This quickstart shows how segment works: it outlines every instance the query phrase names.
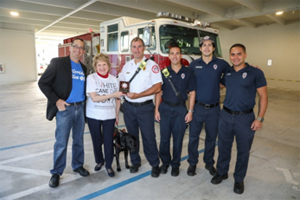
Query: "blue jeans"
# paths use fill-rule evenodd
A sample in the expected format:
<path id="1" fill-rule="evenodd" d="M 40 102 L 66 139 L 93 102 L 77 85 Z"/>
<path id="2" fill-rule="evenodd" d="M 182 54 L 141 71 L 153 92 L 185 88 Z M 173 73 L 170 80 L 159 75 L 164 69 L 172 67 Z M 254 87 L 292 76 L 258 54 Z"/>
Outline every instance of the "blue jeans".
<path id="1" fill-rule="evenodd" d="M 182 105 L 180 105 L 173 107 L 162 102 L 159 107 L 160 117 L 161 118 L 160 123 L 160 136 L 161 134 L 159 153 L 161 160 L 164 165 L 169 165 L 170 163 L 172 167 L 180 167 L 180 162 L 182 150 L 182 144 L 186 128 L 185 117 L 187 113 L 187 109 Z M 173 138 L 173 159 L 171 159 L 170 150 L 170 144 L 171 134 Z"/>
<path id="2" fill-rule="evenodd" d="M 190 122 L 188 152 L 189 157 L 188 158 L 189 165 L 196 166 L 198 162 L 199 152 L 198 154 L 199 138 L 200 134 L 204 123 L 205 123 L 205 130 L 206 134 L 205 143 L 205 147 L 203 159 L 205 163 L 209 166 L 213 166 L 215 162 L 214 159 L 215 148 L 218 131 L 219 116 L 220 110 L 220 106 L 216 106 L 208 109 L 201 105 L 195 104 L 194 109 L 194 113 L 192 121 Z"/>
<path id="3" fill-rule="evenodd" d="M 68 142 L 70 134 L 72 128 L 72 136 L 73 140 L 72 149 L 72 166 L 73 170 L 83 165 L 84 161 L 84 153 L 83 136 L 85 123 L 84 112 L 84 102 L 78 105 L 74 105 L 66 106 L 66 109 L 63 111 L 58 111 L 56 115 L 56 128 L 55 135 L 56 141 L 54 145 L 54 152 L 53 157 L 54 161 L 52 170 L 50 170 L 51 174 L 57 174 L 62 175 L 63 172 L 66 166 L 66 159 Z"/>

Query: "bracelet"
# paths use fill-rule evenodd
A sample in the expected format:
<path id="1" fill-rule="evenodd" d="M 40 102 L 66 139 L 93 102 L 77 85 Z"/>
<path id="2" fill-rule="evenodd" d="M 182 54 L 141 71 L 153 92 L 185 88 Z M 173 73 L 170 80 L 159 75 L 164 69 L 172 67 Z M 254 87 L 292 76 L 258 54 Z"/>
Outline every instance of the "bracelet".
<path id="1" fill-rule="evenodd" d="M 194 113 L 194 110 L 188 110 L 188 112 Z"/>

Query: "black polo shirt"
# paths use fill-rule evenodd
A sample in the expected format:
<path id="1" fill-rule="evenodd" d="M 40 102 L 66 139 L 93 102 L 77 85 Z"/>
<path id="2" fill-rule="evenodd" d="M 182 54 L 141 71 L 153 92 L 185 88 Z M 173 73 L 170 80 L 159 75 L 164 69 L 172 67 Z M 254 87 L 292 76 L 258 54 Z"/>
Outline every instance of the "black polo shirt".
<path id="1" fill-rule="evenodd" d="M 195 77 L 192 71 L 183 65 L 177 74 L 169 65 L 167 68 L 170 74 L 171 78 L 172 81 L 176 89 L 180 94 L 182 99 L 185 101 L 189 98 L 188 97 L 187 93 L 195 90 L 196 89 L 195 84 Z M 162 74 L 163 81 L 162 90 L 163 91 L 162 98 L 166 101 L 174 103 L 179 103 L 180 101 L 178 97 L 176 96 L 174 91 L 172 88 L 170 83 L 166 77 Z"/>
<path id="2" fill-rule="evenodd" d="M 221 81 L 226 87 L 226 94 L 224 102 L 224 106 L 234 111 L 243 111 L 248 110 L 253 108 L 255 104 L 255 100 L 257 89 L 258 88 L 262 87 L 267 85 L 265 77 L 263 72 L 259 69 L 253 67 L 246 63 L 246 67 L 236 72 L 233 67 L 229 68 L 225 73 Z"/>
<path id="3" fill-rule="evenodd" d="M 189 66 L 190 69 L 194 71 L 196 78 L 196 100 L 206 104 L 212 104 L 216 103 L 220 101 L 220 88 L 219 86 L 222 75 L 225 71 L 226 69 L 230 68 L 230 66 L 225 60 L 214 57 L 207 65 L 204 61 L 203 62 L 202 57 L 198 59 L 193 61 Z"/>

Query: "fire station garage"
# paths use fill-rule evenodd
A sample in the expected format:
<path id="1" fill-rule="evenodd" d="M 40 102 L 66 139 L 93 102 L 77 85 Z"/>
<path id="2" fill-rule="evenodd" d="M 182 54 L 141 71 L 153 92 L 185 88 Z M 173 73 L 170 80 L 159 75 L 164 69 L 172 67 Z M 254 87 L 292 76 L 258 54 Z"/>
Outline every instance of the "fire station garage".
<path id="1" fill-rule="evenodd" d="M 94 199 L 109 200 L 116 199 L 171 200 L 175 199 L 190 200 L 239 200 L 300 200 L 300 0 L 176 0 L 157 1 L 127 0 L 74 0 L 64 1 L 42 0 L 0 0 L 0 166 L 0 199 Z M 202 56 L 199 46 L 200 41 L 209 38 L 214 44 L 214 57 L 223 59 L 234 68 L 229 50 L 232 45 L 237 43 L 245 45 L 247 54 L 245 61 L 263 72 L 267 83 L 268 106 L 263 119 L 259 118 L 263 127 L 255 132 L 249 156 L 242 194 L 237 194 L 235 188 L 239 159 L 236 138 L 234 138 L 231 151 L 226 157 L 230 159 L 228 174 L 221 174 L 217 159 L 223 152 L 219 151 L 220 137 L 217 137 L 213 158 L 215 167 L 221 178 L 221 184 L 212 184 L 213 177 L 207 169 L 204 159 L 206 144 L 206 121 L 199 135 L 198 158 L 194 175 L 188 173 L 190 155 L 189 154 L 190 122 L 187 127 L 183 138 L 179 174 L 173 177 L 171 165 L 167 173 L 160 173 L 158 177 L 153 178 L 152 168 L 147 159 L 142 136 L 139 137 L 141 165 L 136 173 L 125 167 L 125 158 L 123 152 L 120 153 L 120 161 L 121 171 L 117 171 L 117 164 L 115 155 L 112 162 L 113 178 L 104 165 L 100 170 L 95 168 L 93 142 L 88 124 L 85 122 L 83 136 L 84 160 L 83 166 L 90 174 L 84 178 L 82 172 L 73 168 L 78 157 L 72 150 L 77 149 L 72 130 L 66 148 L 66 166 L 59 175 L 59 187 L 49 187 L 54 174 L 50 172 L 54 166 L 56 138 L 57 117 L 50 121 L 46 119 L 47 99 L 37 83 L 47 72 L 51 58 L 69 56 L 72 47 L 83 52 L 79 59 L 87 68 L 87 75 L 94 72 L 93 57 L 100 53 L 107 54 L 111 63 L 110 75 L 118 76 L 125 63 L 134 58 L 131 51 L 131 40 L 135 37 L 141 37 L 146 45 L 144 55 L 155 61 L 161 70 L 170 65 L 169 50 L 171 43 L 181 47 L 182 53 L 181 63 L 186 67 Z M 154 124 L 158 151 L 160 147 L 161 138 L 160 123 L 155 120 Z M 253 94 L 256 101 L 253 111 L 256 119 L 260 110 L 260 94 Z M 220 99 L 218 103 L 222 109 L 229 86 L 220 90 Z M 118 129 L 127 130 L 124 120 L 124 114 L 120 111 L 119 116 Z M 76 45 L 71 46 L 75 38 L 81 38 L 85 43 L 85 47 Z M 234 99 L 243 99 L 238 92 L 230 92 Z M 170 152 L 173 153 L 173 137 L 170 137 Z M 138 163 L 132 163 L 128 154 L 128 161 L 130 166 Z M 236 116 L 234 110 L 231 115 Z M 248 74 L 243 74 L 244 79 Z"/>

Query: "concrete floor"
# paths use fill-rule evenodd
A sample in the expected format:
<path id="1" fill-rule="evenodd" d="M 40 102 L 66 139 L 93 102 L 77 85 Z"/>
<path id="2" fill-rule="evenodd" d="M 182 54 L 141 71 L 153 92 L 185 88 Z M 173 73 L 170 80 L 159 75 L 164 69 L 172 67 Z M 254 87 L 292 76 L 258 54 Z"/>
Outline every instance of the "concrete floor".
<path id="1" fill-rule="evenodd" d="M 142 152 L 142 165 L 138 173 L 132 174 L 125 168 L 122 154 L 121 159 L 122 172 L 116 172 L 115 178 L 109 178 L 105 170 L 94 172 L 94 160 L 91 139 L 87 125 L 85 129 L 85 166 L 92 174 L 87 177 L 83 177 L 73 172 L 70 165 L 71 151 L 69 147 L 67 166 L 61 180 L 60 187 L 53 189 L 48 186 L 50 175 L 49 171 L 52 167 L 52 161 L 54 138 L 55 120 L 50 122 L 45 119 L 46 99 L 37 86 L 36 82 L 22 84 L 2 85 L 0 89 L 0 125 L 1 129 L 0 152 L 0 199 L 92 199 L 110 200 L 118 199 L 123 200 L 138 199 L 172 200 L 170 199 L 189 200 L 199 199 L 204 200 L 233 200 L 240 199 L 267 200 L 295 200 L 300 199 L 300 164 L 299 159 L 300 91 L 288 91 L 276 89 L 269 89 L 269 104 L 263 129 L 256 134 L 252 148 L 248 172 L 245 181 L 245 193 L 239 196 L 233 192 L 233 173 L 236 154 L 235 144 L 232 153 L 231 166 L 228 179 L 223 181 L 220 185 L 212 185 L 210 181 L 212 177 L 204 167 L 202 159 L 205 133 L 202 133 L 199 148 L 199 155 L 200 161 L 197 167 L 197 175 L 193 177 L 188 176 L 186 172 L 188 166 L 187 155 L 188 131 L 184 139 L 180 175 L 176 177 L 171 177 L 169 168 L 169 173 L 153 179 L 150 174 L 151 169 Z M 156 122 L 157 143 L 159 141 L 159 126 Z M 120 124 L 124 126 L 122 116 Z M 116 168 L 115 161 L 112 167 Z M 218 151 L 215 156 L 217 160 Z"/>

